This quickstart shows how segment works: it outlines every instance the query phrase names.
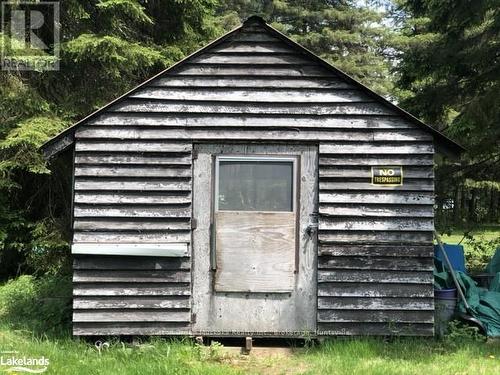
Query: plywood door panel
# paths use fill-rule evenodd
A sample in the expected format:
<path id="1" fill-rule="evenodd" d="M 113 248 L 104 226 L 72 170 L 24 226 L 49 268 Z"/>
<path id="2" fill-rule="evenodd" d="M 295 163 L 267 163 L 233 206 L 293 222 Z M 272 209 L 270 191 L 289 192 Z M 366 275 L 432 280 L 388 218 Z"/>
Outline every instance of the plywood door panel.
<path id="1" fill-rule="evenodd" d="M 295 238 L 295 212 L 260 212 L 238 211 L 220 211 L 215 214 L 216 224 L 216 248 L 217 268 L 215 280 L 215 291 L 240 292 L 290 292 L 293 288 L 296 243 Z"/>

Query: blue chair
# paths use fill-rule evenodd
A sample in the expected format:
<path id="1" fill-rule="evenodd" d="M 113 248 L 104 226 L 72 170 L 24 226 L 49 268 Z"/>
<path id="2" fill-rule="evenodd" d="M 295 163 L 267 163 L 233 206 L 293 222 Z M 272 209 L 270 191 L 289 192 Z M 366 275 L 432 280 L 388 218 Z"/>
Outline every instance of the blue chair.
<path id="1" fill-rule="evenodd" d="M 443 244 L 444 249 L 446 252 L 452 266 L 455 271 L 460 271 L 466 273 L 464 249 L 462 245 L 450 244 Z M 444 263 L 443 255 L 438 245 L 434 245 L 434 256 L 443 263 Z"/>

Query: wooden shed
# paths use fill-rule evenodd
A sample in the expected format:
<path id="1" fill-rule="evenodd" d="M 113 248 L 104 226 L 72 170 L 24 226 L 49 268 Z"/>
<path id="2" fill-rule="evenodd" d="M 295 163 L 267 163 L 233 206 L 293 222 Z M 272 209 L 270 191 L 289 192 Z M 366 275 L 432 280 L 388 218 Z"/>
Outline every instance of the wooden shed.
<path id="1" fill-rule="evenodd" d="M 460 146 L 281 34 L 257 17 L 251 17 L 242 25 L 95 112 L 45 144 L 42 149 L 48 159 L 64 150 L 73 148 L 74 175 L 73 194 L 73 331 L 75 335 L 167 335 L 307 337 L 335 335 L 433 335 L 433 271 L 434 188 L 433 159 L 436 151 L 455 156 L 462 152 Z"/>

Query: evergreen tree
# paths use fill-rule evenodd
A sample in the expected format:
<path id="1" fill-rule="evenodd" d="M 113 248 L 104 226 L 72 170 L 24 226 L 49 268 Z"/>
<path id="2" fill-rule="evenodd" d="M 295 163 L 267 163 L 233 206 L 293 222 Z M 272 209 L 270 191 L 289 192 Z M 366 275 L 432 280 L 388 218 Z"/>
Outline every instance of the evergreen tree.
<path id="1" fill-rule="evenodd" d="M 387 95 L 391 93 L 390 57 L 393 53 L 393 44 L 395 36 L 384 23 L 385 15 L 380 7 L 369 6 L 372 2 L 368 1 L 362 6 L 359 1 L 349 0 L 260 0 L 256 1 L 242 0 L 223 0 L 219 8 L 225 28 L 231 28 L 237 25 L 240 21 L 253 14 L 260 15 L 273 26 L 313 52 L 343 71 L 357 79 L 380 94 Z"/>
<path id="2" fill-rule="evenodd" d="M 397 68 L 399 77 L 397 84 L 400 94 L 402 106 L 463 144 L 468 150 L 460 165 L 454 163 L 441 165 L 437 170 L 438 182 L 437 190 L 441 201 L 452 198 L 455 202 L 455 218 L 462 217 L 474 223 L 483 219 L 498 219 L 498 212 L 494 215 L 491 210 L 497 210 L 500 190 L 500 107 L 498 103 L 500 95 L 500 70 L 499 57 L 500 35 L 500 8 L 497 0 L 460 0 L 446 1 L 424 0 L 399 0 L 394 12 L 396 21 L 406 39 L 402 52 L 400 63 Z M 465 207 L 468 215 L 461 214 L 459 206 Z"/>

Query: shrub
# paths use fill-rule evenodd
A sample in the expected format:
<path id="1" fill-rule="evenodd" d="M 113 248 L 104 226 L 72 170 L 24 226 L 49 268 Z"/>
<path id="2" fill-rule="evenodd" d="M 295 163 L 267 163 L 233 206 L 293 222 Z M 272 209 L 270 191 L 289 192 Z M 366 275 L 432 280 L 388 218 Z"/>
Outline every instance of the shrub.
<path id="1" fill-rule="evenodd" d="M 67 332 L 70 326 L 71 318 L 71 279 L 67 276 L 61 276 L 47 275 L 37 278 L 27 275 L 23 275 L 0 286 L 0 321 L 11 328 L 28 330 L 36 334 L 42 334 L 52 335 Z"/>
<path id="2" fill-rule="evenodd" d="M 482 272 L 494 254 L 497 248 L 500 247 L 500 237 L 495 238 L 491 240 L 487 240 L 480 237 L 476 238 L 471 236 L 469 236 L 465 242 L 465 256 L 467 263 L 467 268 L 471 273 L 478 272 Z"/>

